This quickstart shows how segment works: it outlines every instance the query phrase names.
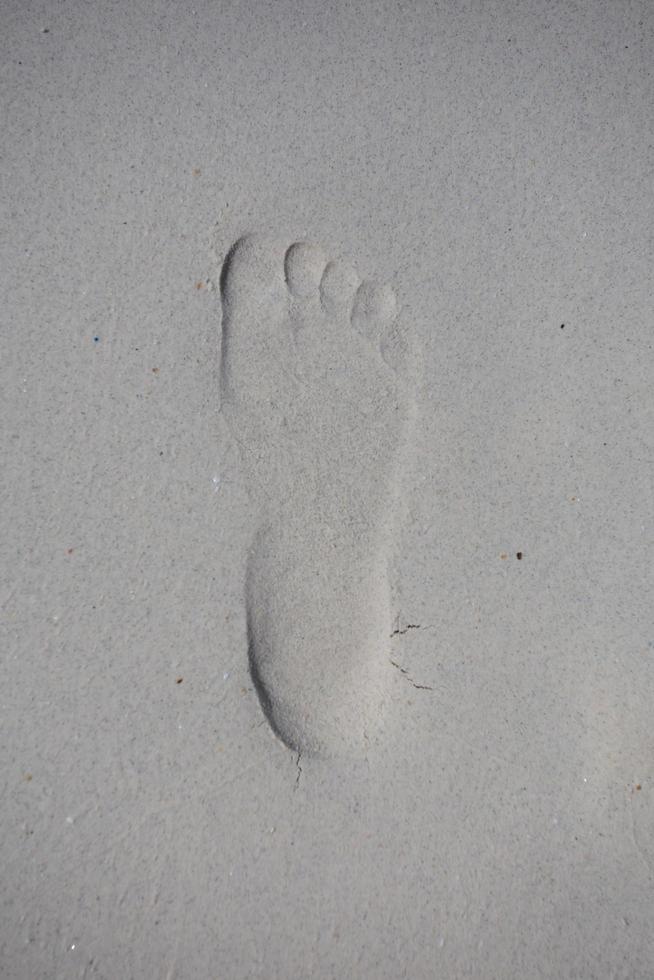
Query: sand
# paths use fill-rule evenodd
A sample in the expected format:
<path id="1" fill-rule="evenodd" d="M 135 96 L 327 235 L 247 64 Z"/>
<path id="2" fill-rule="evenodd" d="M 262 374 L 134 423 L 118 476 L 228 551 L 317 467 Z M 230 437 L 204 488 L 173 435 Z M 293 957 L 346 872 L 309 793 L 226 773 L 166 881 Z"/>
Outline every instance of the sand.
<path id="1" fill-rule="evenodd" d="M 644 978 L 654 976 L 654 756 L 652 227 L 654 9 L 650 3 L 302 3 L 71 3 L 6 3 L 2 10 L 3 122 L 0 238 L 3 276 L 2 750 L 0 976 L 20 980 L 60 978 L 266 978 Z M 262 250 L 233 295 L 222 263 L 242 236 Z"/>

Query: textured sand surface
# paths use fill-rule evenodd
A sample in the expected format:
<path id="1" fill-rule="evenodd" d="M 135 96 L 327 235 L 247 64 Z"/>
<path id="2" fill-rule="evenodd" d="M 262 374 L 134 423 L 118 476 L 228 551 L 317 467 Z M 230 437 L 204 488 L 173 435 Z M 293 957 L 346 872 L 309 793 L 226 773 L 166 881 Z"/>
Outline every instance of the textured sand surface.
<path id="1" fill-rule="evenodd" d="M 0 975 L 14 980 L 161 978 L 188 980 L 367 978 L 651 978 L 654 974 L 653 279 L 654 9 L 650 2 L 488 3 L 32 3 L 2 4 L 1 266 L 3 279 L 0 389 L 3 436 Z M 221 265 L 234 241 L 251 232 L 284 244 L 319 241 L 328 260 L 351 261 L 361 279 L 388 283 L 420 356 L 411 385 L 417 420 L 407 455 L 393 457 L 386 407 L 354 331 L 352 363 L 331 346 L 322 373 L 299 371 L 312 429 L 294 417 L 288 456 L 273 454 L 269 495 L 247 467 L 221 386 Z M 364 750 L 304 753 L 273 736 L 250 670 L 247 633 L 255 629 L 276 650 L 292 650 L 293 670 L 269 691 L 295 684 L 293 705 L 306 696 L 329 731 L 347 733 L 375 699 L 359 676 L 334 699 L 348 711 L 341 730 L 329 713 L 331 677 L 301 679 L 301 643 L 283 646 L 292 595 L 348 606 L 337 630 L 355 657 L 388 627 L 378 729 Z M 317 590 L 299 573 L 275 609 L 255 600 L 264 624 L 248 624 L 249 589 L 274 597 L 275 560 L 301 569 L 328 552 L 324 533 L 312 552 L 310 527 L 333 527 L 361 501 L 372 501 L 360 553 L 349 530 L 353 561 L 333 555 Z M 251 560 L 263 506 L 291 502 L 312 451 L 323 482 L 266 535 Z M 389 484 L 381 459 L 399 459 L 395 527 L 372 504 Z M 271 360 L 246 367 L 248 398 L 265 396 Z M 385 572 L 370 568 L 377 532 L 383 540 Z M 356 474 L 325 497 L 331 472 Z M 326 367 L 344 394 L 344 408 L 325 384 Z M 312 635 L 328 643 L 322 617 Z"/>

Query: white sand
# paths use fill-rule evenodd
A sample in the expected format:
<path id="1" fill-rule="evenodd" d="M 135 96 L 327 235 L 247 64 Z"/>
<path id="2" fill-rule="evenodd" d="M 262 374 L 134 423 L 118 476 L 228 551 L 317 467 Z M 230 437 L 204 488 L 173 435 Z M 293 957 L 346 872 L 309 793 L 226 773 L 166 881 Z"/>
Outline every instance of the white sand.
<path id="1" fill-rule="evenodd" d="M 654 8 L 650 2 L 366 4 L 71 3 L 2 6 L 2 219 L 3 617 L 0 976 L 10 978 L 174 978 L 184 980 L 344 978 L 644 978 L 654 977 L 653 313 Z M 295 450 L 277 454 L 257 435 L 275 474 L 257 482 L 238 450 L 234 419 L 221 406 L 220 266 L 231 244 L 248 231 L 282 242 L 318 241 L 328 258 L 351 261 L 361 278 L 389 282 L 398 299 L 398 321 L 415 340 L 421 367 L 402 387 L 418 404 L 415 434 L 399 443 L 357 333 L 324 356 L 347 405 L 302 363 L 310 427 L 293 420 Z M 248 668 L 247 605 L 272 668 L 263 685 L 292 706 L 287 747 L 272 734 Z M 330 645 L 326 621 L 335 620 L 341 669 L 302 674 L 301 609 L 313 594 L 311 654 Z M 264 397 L 272 359 L 247 361 L 245 392 Z M 295 498 L 305 473 L 335 475 Z M 379 726 L 362 747 L 362 719 L 372 712 Z M 322 569 L 315 590 L 301 572 L 313 562 Z M 335 556 L 320 533 L 328 524 L 337 534 Z M 352 514 L 365 534 L 356 551 Z"/>

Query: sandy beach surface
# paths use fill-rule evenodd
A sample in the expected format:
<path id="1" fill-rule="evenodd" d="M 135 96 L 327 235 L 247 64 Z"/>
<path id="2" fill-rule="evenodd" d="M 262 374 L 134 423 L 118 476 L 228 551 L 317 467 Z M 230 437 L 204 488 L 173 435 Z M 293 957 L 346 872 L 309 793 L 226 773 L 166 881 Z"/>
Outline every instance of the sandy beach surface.
<path id="1" fill-rule="evenodd" d="M 560 2 L 121 2 L 4 2 L 1 13 L 2 519 L 2 635 L 0 847 L 0 976 L 5 980 L 459 980 L 650 980 L 654 975 L 654 281 L 654 6 L 647 0 Z"/>

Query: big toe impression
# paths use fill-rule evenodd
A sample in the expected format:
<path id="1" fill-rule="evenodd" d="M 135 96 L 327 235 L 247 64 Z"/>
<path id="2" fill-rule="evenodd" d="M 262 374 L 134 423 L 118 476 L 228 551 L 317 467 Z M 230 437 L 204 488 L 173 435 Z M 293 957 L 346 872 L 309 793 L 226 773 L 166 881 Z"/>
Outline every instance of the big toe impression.
<path id="1" fill-rule="evenodd" d="M 234 306 L 258 306 L 265 302 L 277 302 L 284 296 L 284 286 L 281 250 L 259 236 L 247 235 L 238 240 L 229 251 L 224 261 L 220 278 L 221 294 L 223 302 L 228 309 Z"/>

